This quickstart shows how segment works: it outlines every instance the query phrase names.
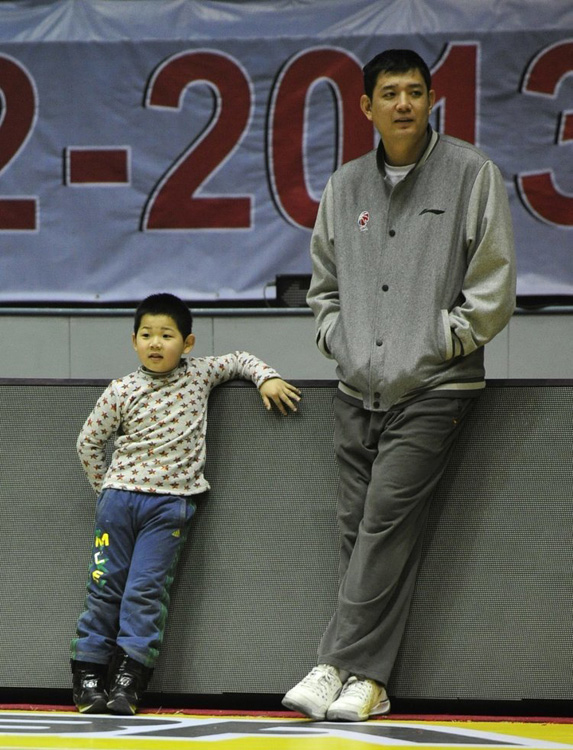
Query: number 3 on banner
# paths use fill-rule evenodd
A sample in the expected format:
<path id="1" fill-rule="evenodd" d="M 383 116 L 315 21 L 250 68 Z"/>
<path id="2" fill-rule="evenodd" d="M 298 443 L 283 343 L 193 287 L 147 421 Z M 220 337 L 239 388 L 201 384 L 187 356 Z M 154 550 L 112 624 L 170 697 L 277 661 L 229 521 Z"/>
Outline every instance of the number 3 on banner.
<path id="1" fill-rule="evenodd" d="M 251 197 L 201 196 L 197 194 L 206 179 L 225 163 L 238 147 L 248 126 L 251 111 L 252 97 L 247 77 L 237 62 L 219 51 L 199 50 L 175 55 L 162 63 L 154 73 L 148 85 L 145 98 L 145 107 L 179 110 L 186 90 L 189 86 L 203 84 L 210 88 L 215 98 L 215 105 L 211 119 L 202 133 L 187 149 L 160 180 L 150 196 L 144 209 L 141 230 L 238 229 L 251 227 Z"/>
<path id="2" fill-rule="evenodd" d="M 33 129 L 37 115 L 37 96 L 32 78 L 20 63 L 6 55 L 0 55 L 0 174 L 9 166 L 24 147 Z M 0 230 L 9 231 L 37 231 L 37 198 L 14 196 L 12 197 L 0 197 Z"/>

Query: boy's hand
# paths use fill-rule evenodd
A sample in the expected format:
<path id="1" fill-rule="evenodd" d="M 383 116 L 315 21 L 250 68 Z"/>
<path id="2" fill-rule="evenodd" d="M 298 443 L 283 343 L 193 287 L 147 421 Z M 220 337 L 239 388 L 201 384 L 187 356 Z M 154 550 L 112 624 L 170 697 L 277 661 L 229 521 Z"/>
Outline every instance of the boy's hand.
<path id="1" fill-rule="evenodd" d="M 272 410 L 272 401 L 283 415 L 287 415 L 287 411 L 285 405 L 292 411 L 297 412 L 296 402 L 301 400 L 300 390 L 294 386 L 280 378 L 271 378 L 263 383 L 259 388 L 260 395 L 267 410 Z"/>

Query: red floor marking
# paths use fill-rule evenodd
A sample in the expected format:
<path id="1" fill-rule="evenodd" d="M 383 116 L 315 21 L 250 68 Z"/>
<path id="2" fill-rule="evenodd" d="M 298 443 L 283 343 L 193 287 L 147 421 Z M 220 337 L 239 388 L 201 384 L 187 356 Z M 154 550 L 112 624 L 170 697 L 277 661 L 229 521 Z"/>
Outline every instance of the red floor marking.
<path id="1" fill-rule="evenodd" d="M 383 722 L 387 720 L 400 721 L 420 721 L 491 722 L 541 723 L 554 724 L 573 724 L 573 717 L 514 716 L 470 715 L 430 714 L 392 714 L 369 720 Z M 173 714 L 199 716 L 234 716 L 288 718 L 305 718 L 302 714 L 290 711 L 267 711 L 216 709 L 212 710 L 187 708 L 181 709 L 155 707 L 145 707 L 139 713 L 143 715 L 169 715 Z M 70 705 L 16 704 L 0 704 L 0 710 L 9 711 L 46 711 L 75 712 L 75 707 Z"/>

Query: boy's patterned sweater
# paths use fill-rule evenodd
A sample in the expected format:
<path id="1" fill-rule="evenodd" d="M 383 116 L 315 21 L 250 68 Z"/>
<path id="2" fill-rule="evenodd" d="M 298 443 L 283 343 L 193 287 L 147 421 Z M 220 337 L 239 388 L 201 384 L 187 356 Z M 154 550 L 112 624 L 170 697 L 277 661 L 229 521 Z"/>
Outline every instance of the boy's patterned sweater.
<path id="1" fill-rule="evenodd" d="M 236 352 L 222 356 L 182 359 L 177 368 L 165 374 L 152 373 L 142 367 L 125 377 L 112 381 L 98 400 L 78 436 L 77 449 L 88 479 L 96 493 L 109 488 L 156 494 L 191 495 L 209 490 L 209 485 L 203 474 L 206 452 L 207 403 L 210 392 L 215 386 L 234 378 L 250 379 L 258 387 L 267 380 L 279 376 L 277 372 L 248 352 Z M 109 467 L 106 466 L 106 443 L 115 434 L 115 446 Z"/>

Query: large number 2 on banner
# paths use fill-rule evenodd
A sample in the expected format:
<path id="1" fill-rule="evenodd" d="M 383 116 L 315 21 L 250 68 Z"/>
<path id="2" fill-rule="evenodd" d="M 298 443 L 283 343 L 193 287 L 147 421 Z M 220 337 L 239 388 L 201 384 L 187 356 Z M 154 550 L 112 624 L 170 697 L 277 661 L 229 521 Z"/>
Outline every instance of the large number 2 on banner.
<path id="1" fill-rule="evenodd" d="M 18 62 L 7 56 L 0 55 L 0 174 L 10 164 L 25 145 L 33 128 L 37 112 L 37 97 L 33 82 L 29 74 Z M 0 197 L 0 230 L 16 231 L 37 229 L 37 199 L 28 197 Z"/>
<path id="2" fill-rule="evenodd" d="M 160 65 L 150 81 L 145 102 L 147 107 L 180 109 L 182 96 L 188 86 L 204 83 L 211 88 L 216 102 L 212 118 L 201 135 L 163 177 L 151 195 L 144 210 L 142 230 L 238 229 L 251 227 L 251 199 L 247 197 L 209 197 L 196 195 L 199 189 L 208 176 L 222 166 L 237 148 L 248 125 L 252 99 L 248 80 L 238 63 L 219 51 L 198 50 L 173 56 Z"/>

